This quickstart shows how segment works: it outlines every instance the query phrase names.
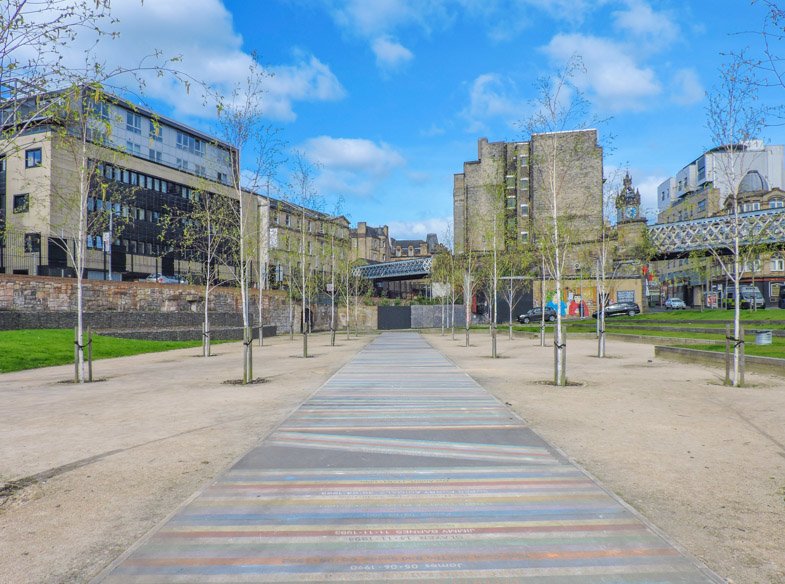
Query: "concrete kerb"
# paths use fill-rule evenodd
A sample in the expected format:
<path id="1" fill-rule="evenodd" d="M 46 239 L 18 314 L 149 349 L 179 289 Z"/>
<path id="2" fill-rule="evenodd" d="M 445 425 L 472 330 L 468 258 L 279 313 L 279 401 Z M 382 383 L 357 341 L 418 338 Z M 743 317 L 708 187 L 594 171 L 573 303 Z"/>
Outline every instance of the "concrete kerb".
<path id="1" fill-rule="evenodd" d="M 655 345 L 655 357 L 678 362 L 691 363 L 699 362 L 706 365 L 717 366 L 723 366 L 725 362 L 725 353 L 678 347 Z M 747 370 L 759 373 L 776 375 L 780 377 L 785 377 L 785 359 L 745 355 L 745 359 Z"/>

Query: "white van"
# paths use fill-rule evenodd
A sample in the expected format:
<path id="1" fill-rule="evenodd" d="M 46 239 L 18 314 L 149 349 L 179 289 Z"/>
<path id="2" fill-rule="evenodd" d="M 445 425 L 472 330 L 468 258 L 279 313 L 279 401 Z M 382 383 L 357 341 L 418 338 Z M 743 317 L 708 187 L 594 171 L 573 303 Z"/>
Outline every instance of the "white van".
<path id="1" fill-rule="evenodd" d="M 756 286 L 748 285 L 742 285 L 740 288 L 740 307 L 743 309 L 750 309 L 753 305 L 759 309 L 765 309 L 765 299 L 761 292 Z M 735 289 L 730 286 L 727 288 L 725 300 L 726 308 L 731 309 L 735 307 Z"/>

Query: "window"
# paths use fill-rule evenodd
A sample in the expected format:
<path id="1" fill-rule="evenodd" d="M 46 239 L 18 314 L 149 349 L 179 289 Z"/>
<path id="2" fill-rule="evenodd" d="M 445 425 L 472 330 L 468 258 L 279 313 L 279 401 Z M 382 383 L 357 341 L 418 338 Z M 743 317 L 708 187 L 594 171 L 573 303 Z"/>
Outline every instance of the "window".
<path id="1" fill-rule="evenodd" d="M 149 137 L 154 141 L 158 142 L 162 142 L 163 138 L 162 137 L 162 126 L 154 120 L 149 120 Z"/>
<path id="2" fill-rule="evenodd" d="M 206 170 L 205 166 L 197 164 L 195 166 L 195 173 L 199 176 L 206 177 Z"/>
<path id="3" fill-rule="evenodd" d="M 176 145 L 178 149 L 185 150 L 200 156 L 204 156 L 205 146 L 205 142 L 188 134 L 178 131 L 177 136 Z"/>
<path id="4" fill-rule="evenodd" d="M 13 200 L 13 213 L 21 213 L 29 211 L 29 194 L 20 194 L 18 195 L 14 195 Z"/>
<path id="5" fill-rule="evenodd" d="M 760 210 L 760 202 L 754 201 L 756 202 L 748 202 L 743 204 L 742 207 L 742 212 L 748 212 Z"/>
<path id="6" fill-rule="evenodd" d="M 130 132 L 141 135 L 141 128 L 142 124 L 140 115 L 130 111 L 126 111 L 126 129 Z"/>
<path id="7" fill-rule="evenodd" d="M 285 225 L 288 227 L 292 226 L 291 225 L 291 218 L 289 214 L 286 214 L 285 217 Z"/>
<path id="8" fill-rule="evenodd" d="M 508 195 L 506 199 L 506 208 L 509 209 L 515 209 L 517 201 L 516 197 L 513 192 L 513 194 L 512 195 Z"/>
<path id="9" fill-rule="evenodd" d="M 529 207 L 528 203 L 522 203 L 520 206 L 520 212 L 521 216 L 527 217 L 529 214 Z"/>
<path id="10" fill-rule="evenodd" d="M 743 266 L 743 271 L 748 272 L 759 272 L 761 268 L 761 260 L 758 258 L 754 259 L 749 259 L 744 261 Z"/>
<path id="11" fill-rule="evenodd" d="M 506 175 L 505 180 L 506 188 L 509 189 L 515 189 L 515 176 L 513 175 Z"/>
<path id="12" fill-rule="evenodd" d="M 228 178 L 227 173 L 219 172 L 217 172 L 217 181 L 223 184 L 228 184 Z"/>
<path id="13" fill-rule="evenodd" d="M 25 252 L 30 253 L 40 253 L 41 237 L 40 233 L 26 233 L 25 235 L 24 246 Z"/>
<path id="14" fill-rule="evenodd" d="M 42 164 L 42 152 L 41 148 L 36 148 L 34 149 L 26 150 L 25 155 L 25 168 L 31 168 L 40 167 Z"/>
<path id="15" fill-rule="evenodd" d="M 771 257 L 771 272 L 780 272 L 785 271 L 785 258 L 778 254 Z"/>
<path id="16" fill-rule="evenodd" d="M 179 169 L 184 171 L 188 171 L 188 161 L 177 157 L 176 162 L 176 167 Z"/>
<path id="17" fill-rule="evenodd" d="M 774 198 L 770 200 L 768 205 L 770 209 L 780 208 L 784 208 L 785 206 L 785 201 L 781 198 Z"/>
<path id="18" fill-rule="evenodd" d="M 156 150 L 151 148 L 150 150 L 149 148 L 149 157 L 148 155 L 149 160 L 154 161 L 152 162 L 162 163 L 162 153 L 160 150 Z"/>
<path id="19" fill-rule="evenodd" d="M 520 241 L 526 243 L 529 241 L 529 235 L 528 231 L 521 231 L 520 234 Z"/>
<path id="20" fill-rule="evenodd" d="M 6 171 L 6 160 L 4 156 L 0 156 L 0 173 L 5 173 Z"/>
<path id="21" fill-rule="evenodd" d="M 707 202 L 704 198 L 704 200 L 699 201 L 697 205 L 697 208 L 699 212 L 705 212 L 707 207 Z"/>
<path id="22" fill-rule="evenodd" d="M 132 155 L 141 156 L 141 146 L 132 142 L 133 141 L 126 141 L 126 151 Z"/>
<path id="23" fill-rule="evenodd" d="M 110 115 L 109 108 L 109 104 L 105 102 L 94 102 L 92 106 L 93 114 L 98 118 L 104 121 L 109 121 Z"/>

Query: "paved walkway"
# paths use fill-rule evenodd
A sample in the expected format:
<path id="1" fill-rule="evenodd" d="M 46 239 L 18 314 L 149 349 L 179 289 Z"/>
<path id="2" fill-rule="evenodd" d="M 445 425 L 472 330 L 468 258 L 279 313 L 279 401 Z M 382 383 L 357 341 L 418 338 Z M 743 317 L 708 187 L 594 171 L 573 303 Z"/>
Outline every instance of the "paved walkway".
<path id="1" fill-rule="evenodd" d="M 720 580 L 685 556 L 525 426 L 523 422 L 416 333 L 386 333 L 373 342 L 329 381 L 276 431 L 124 557 L 97 581 L 105 583 L 208 582 L 212 583 L 428 580 L 432 582 L 537 582 L 552 584 L 604 583 L 717 584 Z"/>

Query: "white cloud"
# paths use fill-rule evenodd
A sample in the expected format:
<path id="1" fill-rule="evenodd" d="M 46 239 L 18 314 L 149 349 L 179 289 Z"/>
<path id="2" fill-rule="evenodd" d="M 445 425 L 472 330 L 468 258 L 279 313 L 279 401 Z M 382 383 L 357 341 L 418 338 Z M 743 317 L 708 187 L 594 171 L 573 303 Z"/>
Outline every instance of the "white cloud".
<path id="1" fill-rule="evenodd" d="M 559 34 L 554 37 L 544 49 L 551 58 L 560 63 L 567 62 L 573 55 L 579 55 L 582 59 L 587 72 L 575 80 L 576 86 L 587 93 L 594 103 L 604 109 L 615 111 L 644 109 L 651 99 L 661 93 L 662 89 L 653 69 L 638 65 L 630 55 L 630 49 L 623 44 L 597 37 L 577 34 Z"/>
<path id="2" fill-rule="evenodd" d="M 655 12 L 650 5 L 641 0 L 628 0 L 626 9 L 614 12 L 612 16 L 614 23 L 614 27 L 619 33 L 627 34 L 639 44 L 646 43 L 655 49 L 660 49 L 676 40 L 679 34 L 679 28 L 667 12 Z"/>
<path id="3" fill-rule="evenodd" d="M 355 34 L 370 38 L 389 33 L 399 27 L 406 26 L 414 26 L 429 32 L 434 24 L 442 24 L 449 19 L 446 0 L 323 0 L 334 19 L 337 23 Z"/>
<path id="4" fill-rule="evenodd" d="M 427 219 L 411 221 L 392 221 L 388 223 L 390 236 L 396 239 L 424 239 L 430 233 L 435 233 L 441 241 L 452 221 L 452 217 L 435 217 Z"/>
<path id="5" fill-rule="evenodd" d="M 330 194 L 343 194 L 366 196 L 373 194 L 379 183 L 397 168 L 405 165 L 405 158 L 387 143 L 376 143 L 368 139 L 350 138 L 335 138 L 327 136 L 321 136 L 307 140 L 301 147 L 309 160 L 321 167 L 321 173 L 317 181 L 320 191 Z"/>
<path id="6" fill-rule="evenodd" d="M 186 76 L 209 85 L 220 93 L 227 94 L 247 77 L 252 56 L 243 50 L 243 39 L 235 30 L 231 14 L 221 0 L 156 0 L 142 3 L 138 0 L 112 0 L 112 16 L 119 21 L 109 27 L 120 34 L 114 39 L 102 38 L 94 51 L 110 69 L 117 66 L 134 67 L 158 50 L 164 58 L 181 57 L 180 61 L 171 65 Z M 294 104 L 300 101 L 319 101 L 341 99 L 346 92 L 328 66 L 314 57 L 297 56 L 292 64 L 270 66 L 267 70 L 273 76 L 267 79 L 265 101 L 268 118 L 288 121 L 295 119 Z M 205 104 L 202 91 L 194 84 L 187 94 L 181 84 L 170 77 L 151 74 L 146 78 L 145 95 L 172 105 L 176 116 L 214 117 L 215 108 Z M 84 49 L 93 44 L 89 38 L 84 37 L 67 48 L 66 58 L 73 64 L 84 60 Z M 154 60 L 148 59 L 146 64 L 153 64 Z"/>
<path id="7" fill-rule="evenodd" d="M 413 53 L 408 49 L 396 41 L 387 36 L 377 38 L 373 41 L 372 48 L 376 56 L 376 61 L 379 68 L 388 72 L 399 68 L 413 59 Z"/>
<path id="8" fill-rule="evenodd" d="M 675 103 L 682 105 L 691 105 L 699 102 L 703 100 L 705 96 L 705 90 L 699 79 L 697 72 L 693 69 L 679 69 L 673 77 L 672 84 L 674 91 L 672 99 Z"/>
<path id="9" fill-rule="evenodd" d="M 266 116 L 275 119 L 291 121 L 297 118 L 292 107 L 294 101 L 332 101 L 342 99 L 346 93 L 343 87 L 328 66 L 319 61 L 316 57 L 311 56 L 308 60 L 302 60 L 295 65 L 285 66 L 276 66 L 269 69 L 272 75 L 267 84 L 268 89 L 263 99 Z"/>
<path id="10" fill-rule="evenodd" d="M 473 132 L 484 130 L 484 121 L 494 118 L 501 118 L 510 123 L 525 116 L 526 108 L 525 102 L 518 98 L 516 88 L 512 81 L 503 78 L 499 75 L 494 73 L 487 73 L 479 76 L 472 82 L 469 92 L 469 104 L 463 115 L 469 122 L 468 131 Z"/>

